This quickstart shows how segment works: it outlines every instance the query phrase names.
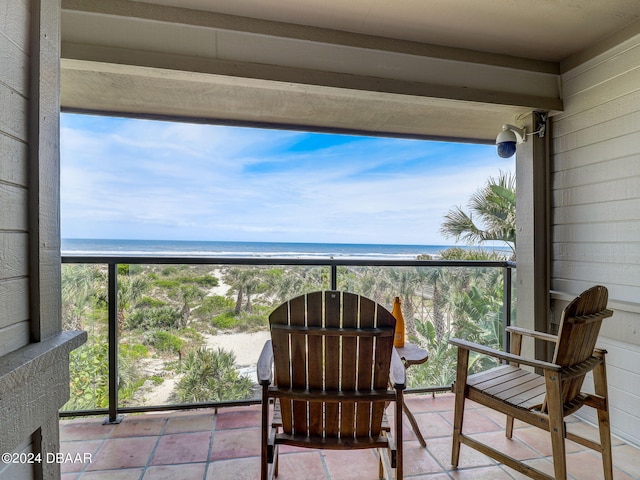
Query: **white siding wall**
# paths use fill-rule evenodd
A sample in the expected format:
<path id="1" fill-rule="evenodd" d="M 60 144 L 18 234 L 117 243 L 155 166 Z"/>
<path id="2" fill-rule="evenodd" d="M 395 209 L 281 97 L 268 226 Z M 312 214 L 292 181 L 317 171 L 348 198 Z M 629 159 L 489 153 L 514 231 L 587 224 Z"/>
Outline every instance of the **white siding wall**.
<path id="1" fill-rule="evenodd" d="M 27 176 L 28 154 L 27 142 L 29 111 L 29 46 L 30 28 L 28 2 L 19 0 L 1 0 L 0 5 L 0 69 L 0 164 L 0 340 L 0 357 L 29 343 L 28 261 L 28 203 Z"/>
<path id="2" fill-rule="evenodd" d="M 600 344 L 608 350 L 608 373 L 614 433 L 636 444 L 640 444 L 640 318 L 640 37 L 636 37 L 563 74 L 562 83 L 565 111 L 553 118 L 552 195 L 552 290 L 574 295 L 594 284 L 603 284 L 609 288 L 610 305 L 616 314 L 603 325 Z"/>

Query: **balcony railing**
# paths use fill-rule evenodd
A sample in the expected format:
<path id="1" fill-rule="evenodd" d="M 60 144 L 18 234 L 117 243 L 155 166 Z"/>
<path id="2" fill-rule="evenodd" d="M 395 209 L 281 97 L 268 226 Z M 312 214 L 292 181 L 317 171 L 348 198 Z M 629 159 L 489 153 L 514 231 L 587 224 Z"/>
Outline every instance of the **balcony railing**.
<path id="1" fill-rule="evenodd" d="M 515 263 L 504 261 L 397 260 L 257 258 L 137 256 L 62 256 L 63 269 L 79 266 L 94 268 L 104 279 L 104 291 L 92 293 L 92 302 L 106 304 L 106 321 L 94 320 L 92 324 L 103 331 L 106 322 L 106 361 L 93 351 L 76 361 L 89 363 L 97 369 L 107 366 L 106 385 L 95 386 L 101 381 L 91 377 L 91 372 L 82 373 L 75 384 L 72 377 L 72 395 L 89 395 L 99 387 L 109 392 L 107 406 L 81 409 L 75 408 L 61 412 L 61 416 L 98 415 L 108 414 L 108 422 L 118 422 L 120 413 L 244 405 L 260 402 L 257 398 L 210 401 L 184 401 L 158 405 L 142 405 L 130 400 L 128 405 L 119 405 L 119 386 L 121 379 L 119 360 L 119 343 L 126 326 L 123 322 L 124 309 L 131 309 L 123 293 L 134 287 L 122 277 L 141 276 L 182 295 L 183 315 L 203 299 L 187 298 L 188 289 L 179 289 L 183 277 L 174 275 L 181 268 L 207 268 L 228 275 L 254 270 L 263 273 L 263 281 L 293 272 L 297 284 L 285 291 L 281 288 L 281 298 L 272 292 L 260 294 L 263 299 L 268 298 L 273 306 L 304 291 L 327 289 L 349 290 L 373 298 L 390 309 L 393 295 L 407 296 L 405 306 L 412 309 L 404 315 L 413 326 L 409 330 L 430 352 L 429 364 L 433 368 L 439 357 L 447 355 L 446 339 L 450 333 L 474 336 L 474 340 L 483 341 L 487 336 L 492 346 L 508 349 L 504 328 L 511 324 L 513 305 L 513 275 Z M 67 317 L 76 319 L 75 327 L 86 328 L 87 307 L 82 299 L 90 297 L 80 281 L 63 274 L 63 293 L 77 302 L 67 308 Z M 420 373 L 416 370 L 418 381 L 408 392 L 432 392 L 450 390 L 450 382 L 428 385 L 420 382 Z M 468 312 L 473 312 L 469 318 L 484 319 L 485 325 L 463 322 Z M 103 353 L 103 343 L 97 335 L 93 343 Z M 206 274 L 198 279 L 205 283 L 216 277 Z M 177 347 L 178 363 L 186 361 Z M 137 331 L 144 333 L 145 323 L 140 321 Z M 264 305 L 262 313 L 265 319 L 270 305 Z M 153 299 L 139 300 L 140 304 L 153 303 Z M 238 301 L 237 296 L 226 305 Z"/>

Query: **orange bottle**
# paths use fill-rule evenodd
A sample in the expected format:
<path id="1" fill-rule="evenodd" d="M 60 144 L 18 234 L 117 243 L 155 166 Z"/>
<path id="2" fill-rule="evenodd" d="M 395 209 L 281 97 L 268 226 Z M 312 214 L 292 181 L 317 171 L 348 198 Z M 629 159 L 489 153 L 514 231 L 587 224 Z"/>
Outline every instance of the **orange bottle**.
<path id="1" fill-rule="evenodd" d="M 394 347 L 404 347 L 405 341 L 405 324 L 403 314 L 402 314 L 400 297 L 395 296 L 392 313 L 396 320 L 395 332 L 394 341 Z"/>

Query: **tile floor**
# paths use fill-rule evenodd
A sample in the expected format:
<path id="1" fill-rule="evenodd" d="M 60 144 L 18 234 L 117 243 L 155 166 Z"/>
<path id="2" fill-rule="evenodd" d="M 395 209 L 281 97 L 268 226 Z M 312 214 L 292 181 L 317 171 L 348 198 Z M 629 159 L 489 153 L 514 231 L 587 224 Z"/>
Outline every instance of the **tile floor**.
<path id="1" fill-rule="evenodd" d="M 102 425 L 102 418 L 60 420 L 62 451 L 68 461 L 62 464 L 62 480 L 239 480 L 259 478 L 259 453 L 260 419 L 258 406 L 219 409 L 217 416 L 212 410 L 169 412 L 126 416 L 120 425 Z M 406 421 L 404 430 L 405 478 L 414 480 L 477 479 L 505 480 L 527 478 L 520 474 L 463 445 L 460 467 L 455 471 L 450 464 L 453 394 L 405 397 L 427 441 L 427 449 L 421 447 Z M 279 480 L 350 480 L 377 479 L 377 460 L 371 451 L 337 452 L 282 447 Z M 507 440 L 503 434 L 504 417 L 480 406 L 468 404 L 470 409 L 465 415 L 465 431 L 476 435 L 494 446 L 547 472 L 552 472 L 550 439 L 543 430 L 517 423 L 513 441 Z M 600 456 L 568 440 L 568 470 L 573 480 L 597 480 L 603 478 Z M 613 438 L 614 477 L 618 480 L 640 479 L 640 450 Z M 583 422 L 571 419 L 568 428 L 593 433 L 596 429 Z"/>

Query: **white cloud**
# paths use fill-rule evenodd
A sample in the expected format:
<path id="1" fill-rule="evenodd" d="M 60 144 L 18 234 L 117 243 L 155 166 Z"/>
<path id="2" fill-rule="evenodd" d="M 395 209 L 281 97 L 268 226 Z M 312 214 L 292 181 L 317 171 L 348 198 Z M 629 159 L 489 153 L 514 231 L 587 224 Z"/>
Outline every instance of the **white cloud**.
<path id="1" fill-rule="evenodd" d="M 62 235 L 68 237 L 265 241 L 438 244 L 452 243 L 438 233 L 443 215 L 454 206 L 465 206 L 470 195 L 501 170 L 514 171 L 514 161 L 499 159 L 492 148 L 431 142 L 312 135 L 305 133 L 116 119 L 72 116 L 63 116 L 62 141 Z"/>

